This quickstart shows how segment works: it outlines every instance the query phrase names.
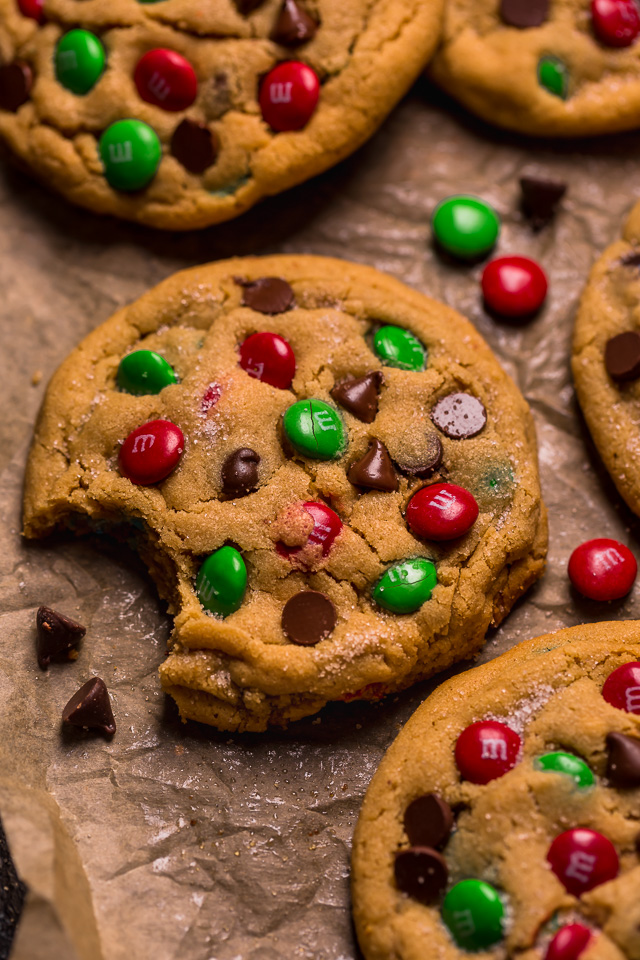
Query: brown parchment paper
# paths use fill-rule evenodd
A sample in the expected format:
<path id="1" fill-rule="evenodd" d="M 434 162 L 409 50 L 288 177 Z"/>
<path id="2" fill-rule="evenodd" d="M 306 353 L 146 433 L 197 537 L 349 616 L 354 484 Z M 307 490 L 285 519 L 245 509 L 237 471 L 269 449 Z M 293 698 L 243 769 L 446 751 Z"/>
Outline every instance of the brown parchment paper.
<path id="1" fill-rule="evenodd" d="M 572 548 L 590 536 L 614 536 L 640 553 L 637 522 L 625 509 L 593 453 L 575 405 L 568 360 L 573 313 L 593 257 L 618 235 L 623 218 L 640 194 L 640 134 L 557 146 L 498 133 L 464 115 L 421 82 L 368 145 L 338 169 L 256 209 L 236 222 L 193 235 L 159 235 L 75 210 L 7 166 L 0 168 L 0 315 L 2 354 L 0 437 L 0 611 L 0 756 L 2 773 L 52 797 L 59 809 L 60 824 L 74 840 L 89 883 L 104 960 L 295 960 L 350 960 L 358 956 L 349 920 L 348 863 L 351 836 L 361 799 L 384 750 L 430 688 L 427 684 L 378 705 L 338 705 L 286 732 L 233 738 L 193 724 L 183 726 L 159 690 L 156 669 L 163 656 L 170 625 L 149 579 L 137 558 L 107 539 L 79 540 L 63 536 L 28 545 L 18 535 L 22 472 L 32 426 L 48 377 L 77 341 L 116 309 L 177 269 L 203 261 L 242 253 L 303 252 L 341 256 L 375 266 L 459 309 L 477 325 L 530 402 L 537 422 L 544 493 L 550 512 L 551 539 L 548 574 L 488 640 L 484 660 L 533 635 L 583 621 L 640 616 L 640 586 L 622 603 L 601 606 L 572 597 L 564 570 Z M 522 327 L 495 322 L 482 309 L 478 283 L 481 268 L 441 263 L 430 246 L 429 216 L 437 201 L 454 192 L 476 192 L 493 203 L 504 219 L 499 251 L 531 255 L 542 262 L 552 281 L 548 305 L 541 317 Z M 60 712 L 70 695 L 92 674 L 103 676 L 111 691 L 119 730 L 112 741 L 60 732 Z M 39 672 L 34 655 L 35 609 L 43 602 L 80 620 L 89 628 L 78 661 Z M 570 193 L 555 224 L 535 236 L 517 211 L 518 177 L 527 169 L 567 179 Z M 10 845 L 21 842 L 0 790 L 0 805 Z"/>

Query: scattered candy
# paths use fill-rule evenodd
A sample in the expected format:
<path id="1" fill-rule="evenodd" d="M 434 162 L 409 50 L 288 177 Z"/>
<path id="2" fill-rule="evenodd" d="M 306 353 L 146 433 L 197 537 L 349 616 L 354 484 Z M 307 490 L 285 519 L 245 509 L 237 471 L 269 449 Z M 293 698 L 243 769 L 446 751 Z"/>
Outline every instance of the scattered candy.
<path id="1" fill-rule="evenodd" d="M 242 497 L 254 491 L 259 483 L 259 474 L 258 469 L 261 458 L 252 448 L 244 447 L 231 452 L 224 460 L 221 471 L 222 492 L 227 496 L 235 498 Z"/>
<path id="2" fill-rule="evenodd" d="M 487 418 L 484 406 L 478 398 L 466 393 L 455 393 L 442 398 L 434 407 L 431 412 L 431 418 L 434 424 L 447 436 L 453 439 L 465 439 L 476 435 L 485 427 Z"/>
<path id="3" fill-rule="evenodd" d="M 336 458 L 345 446 L 345 431 L 339 415 L 333 407 L 319 399 L 300 400 L 288 408 L 283 417 L 283 430 L 292 447 L 299 453 L 313 459 L 327 460 Z"/>
<path id="4" fill-rule="evenodd" d="M 64 723 L 79 727 L 97 729 L 110 736 L 117 732 L 108 691 L 104 681 L 98 677 L 94 677 L 85 683 L 69 700 L 63 711 L 62 718 Z"/>
<path id="5" fill-rule="evenodd" d="M 490 310 L 501 316 L 512 318 L 522 318 L 531 316 L 541 309 L 547 296 L 548 284 L 545 273 L 537 263 L 529 258 L 518 256 L 505 256 L 491 261 L 484 270 L 481 283 L 485 303 Z"/>
<path id="6" fill-rule="evenodd" d="M 596 36 L 603 44 L 613 47 L 625 47 L 631 45 L 636 39 L 640 31 L 640 14 L 635 0 L 591 0 L 591 12 L 593 25 Z"/>
<path id="7" fill-rule="evenodd" d="M 422 488 L 412 497 L 407 507 L 406 518 L 409 528 L 416 536 L 437 541 L 446 541 L 461 537 L 469 531 L 477 519 L 479 511 L 478 505 L 472 494 L 462 487 L 447 483 L 438 483 Z"/>
<path id="8" fill-rule="evenodd" d="M 243 291 L 242 304 L 258 312 L 269 315 L 274 315 L 283 313 L 291 308 L 294 302 L 294 293 L 289 283 L 284 279 L 277 277 L 263 277 L 254 281 L 242 283 Z"/>
<path id="9" fill-rule="evenodd" d="M 458 946 L 469 951 L 475 951 L 488 948 L 503 938 L 504 906 L 497 891 L 489 884 L 481 880 L 466 879 L 453 886 L 444 899 L 442 910 L 443 920 Z"/>
<path id="10" fill-rule="evenodd" d="M 328 555 L 337 537 L 341 532 L 343 525 L 338 515 L 325 504 L 317 501 L 310 501 L 302 504 L 303 509 L 311 516 L 314 522 L 313 528 L 309 534 L 305 545 L 298 547 L 289 547 L 284 544 L 278 544 L 278 550 L 280 554 L 289 558 L 294 557 L 308 546 L 320 546 L 323 558 Z"/>
<path id="11" fill-rule="evenodd" d="M 583 827 L 566 831 L 555 838 L 548 851 L 547 858 L 553 871 L 569 893 L 577 897 L 599 885 L 615 878 L 618 874 L 619 864 L 617 853 L 611 841 L 598 832 Z"/>
<path id="12" fill-rule="evenodd" d="M 373 600 L 381 607 L 395 613 L 402 614 L 413 613 L 429 600 L 433 590 L 437 583 L 437 573 L 435 565 L 429 560 L 422 558 L 414 558 L 397 563 L 384 573 L 372 590 Z"/>
<path id="13" fill-rule="evenodd" d="M 138 427 L 129 434 L 120 449 L 119 458 L 120 472 L 133 483 L 137 485 L 149 485 L 158 483 L 167 477 L 176 467 L 184 450 L 184 436 L 179 427 L 170 421 L 161 419 L 148 422 Z"/>
<path id="14" fill-rule="evenodd" d="M 610 338 L 607 342 L 605 349 L 605 367 L 612 379 L 621 382 L 631 381 L 640 377 L 640 334 L 636 331 L 627 331 Z"/>
<path id="15" fill-rule="evenodd" d="M 137 350 L 125 356 L 119 364 L 117 375 L 117 385 L 121 390 L 137 396 L 151 394 L 156 394 L 166 387 L 177 382 L 177 378 L 175 372 L 169 363 L 159 354 L 150 350 Z"/>
<path id="16" fill-rule="evenodd" d="M 427 356 L 425 348 L 415 336 L 403 328 L 395 326 L 388 325 L 382 327 L 375 333 L 373 341 L 374 350 L 384 363 L 391 366 L 406 370 L 420 371 L 425 369 Z"/>
<path id="17" fill-rule="evenodd" d="M 432 219 L 432 227 L 435 238 L 440 247 L 455 257 L 466 260 L 476 259 L 486 254 L 495 246 L 500 230 L 500 220 L 491 206 L 483 200 L 472 196 L 458 195 L 444 200 L 437 206 Z"/>
<path id="18" fill-rule="evenodd" d="M 220 144 L 217 135 L 204 124 L 185 117 L 175 129 L 170 142 L 170 152 L 182 165 L 188 171 L 195 174 L 201 174 L 215 163 L 220 149 Z"/>
<path id="19" fill-rule="evenodd" d="M 54 64 L 56 77 L 60 84 L 75 94 L 82 95 L 88 93 L 96 83 L 104 70 L 106 61 L 105 49 L 99 38 L 89 31 L 82 29 L 73 29 L 64 35 L 58 42 L 54 56 Z"/>
<path id="20" fill-rule="evenodd" d="M 86 628 L 74 620 L 59 613 L 46 606 L 40 606 L 37 612 L 36 621 L 37 638 L 36 643 L 37 660 L 40 668 L 46 670 L 52 659 L 68 653 L 85 636 Z"/>
<path id="21" fill-rule="evenodd" d="M 622 665 L 612 672 L 604 683 L 602 694 L 605 700 L 613 706 L 626 712 L 640 715 L 640 662 L 633 661 Z"/>
<path id="22" fill-rule="evenodd" d="M 33 73 L 31 67 L 25 61 L 15 61 L 0 67 L 0 109 L 15 113 L 29 98 L 33 81 Z"/>
<path id="23" fill-rule="evenodd" d="M 598 538 L 586 542 L 575 549 L 571 555 L 568 566 L 568 574 L 573 586 L 587 598 L 598 601 L 609 601 L 622 598 L 631 590 L 637 574 L 637 563 L 634 556 L 627 546 L 612 539 Z"/>
<path id="24" fill-rule="evenodd" d="M 537 758 L 534 764 L 537 769 L 549 772 L 557 772 L 572 778 L 580 789 L 585 789 L 595 785 L 595 776 L 584 760 L 572 754 L 560 751 L 555 751 L 543 755 Z"/>
<path id="25" fill-rule="evenodd" d="M 136 191 L 147 186 L 156 174 L 161 159 L 162 151 L 158 136 L 152 128 L 140 120 L 132 119 L 124 119 L 111 124 L 100 137 L 99 150 L 105 170 L 105 177 L 112 188 L 125 192 Z"/>
<path id="26" fill-rule="evenodd" d="M 547 21 L 549 12 L 549 0 L 501 0 L 500 13 L 503 22 L 508 25 L 523 29 L 540 26 Z"/>
<path id="27" fill-rule="evenodd" d="M 295 356 L 288 342 L 282 337 L 277 334 L 269 332 L 260 332 L 251 335 L 241 344 L 239 361 L 240 365 L 250 376 L 280 389 L 289 389 L 295 375 L 296 365 Z"/>
<path id="28" fill-rule="evenodd" d="M 530 176 L 526 176 L 519 179 L 522 196 L 521 203 L 524 214 L 529 218 L 534 229 L 539 230 L 551 221 L 556 211 L 557 206 L 567 191 L 566 183 L 549 179 Z"/>
<path id="29" fill-rule="evenodd" d="M 455 761 L 462 778 L 476 784 L 485 784 L 504 775 L 516 765 L 522 744 L 520 736 L 512 729 L 505 724 L 494 720 L 477 721 L 464 729 L 457 739 L 455 750 Z"/>
<path id="30" fill-rule="evenodd" d="M 247 570 L 243 559 L 238 550 L 228 544 L 208 556 L 201 565 L 197 574 L 195 588 L 198 599 L 206 610 L 219 616 L 226 617 L 238 610 L 242 603 L 247 583 Z"/>
<path id="31" fill-rule="evenodd" d="M 43 11 L 44 0 L 18 0 L 18 6 L 23 16 L 33 19 L 40 23 L 44 20 Z"/>
<path id="32" fill-rule="evenodd" d="M 294 131 L 299 130 L 306 126 L 315 111 L 319 99 L 320 87 L 318 76 L 310 66 L 298 61 L 289 61 L 279 64 L 268 73 L 261 86 L 259 97 L 260 108 L 265 121 L 275 132 Z"/>
<path id="33" fill-rule="evenodd" d="M 454 822 L 454 817 L 451 808 L 447 802 L 437 794 L 429 793 L 418 797 L 410 803 L 406 809 L 404 817 L 404 827 L 411 846 L 430 847 L 436 849 L 444 847 L 448 841 Z"/>
<path id="34" fill-rule="evenodd" d="M 169 111 L 181 111 L 186 109 L 196 100 L 198 84 L 195 72 L 189 61 L 173 50 L 162 48 L 155 48 L 144 54 L 137 63 L 134 74 L 134 80 L 140 97 L 145 101 Z"/>
<path id="35" fill-rule="evenodd" d="M 566 65 L 557 58 L 550 56 L 543 56 L 538 63 L 538 78 L 540 85 L 550 93 L 562 99 L 566 99 L 568 94 L 569 78 L 568 71 Z"/>
<path id="36" fill-rule="evenodd" d="M 318 25 L 314 19 L 294 0 L 284 0 L 280 13 L 270 36 L 271 40 L 283 46 L 292 47 L 298 46 L 311 40 L 315 35 Z"/>
<path id="37" fill-rule="evenodd" d="M 349 480 L 352 484 L 380 491 L 396 491 L 398 487 L 398 480 L 391 459 L 385 446 L 378 440 L 374 438 L 370 443 L 368 451 L 361 459 L 350 466 L 347 475 Z"/>
<path id="38" fill-rule="evenodd" d="M 607 736 L 606 740 L 608 752 L 607 775 L 610 782 L 616 787 L 625 789 L 640 787 L 640 740 L 617 732 L 610 732 Z"/>
<path id="39" fill-rule="evenodd" d="M 336 624 L 336 613 L 332 602 L 325 594 L 316 591 L 306 590 L 298 593 L 291 597 L 285 605 L 282 614 L 281 623 L 284 634 L 294 643 L 304 646 L 313 646 L 330 635 Z"/>
<path id="40" fill-rule="evenodd" d="M 446 887 L 448 879 L 448 870 L 446 862 L 442 855 L 435 850 L 428 847 L 419 846 L 398 852 L 395 857 L 394 868 L 395 880 L 397 888 L 421 903 L 428 905 L 437 900 Z"/>
<path id="41" fill-rule="evenodd" d="M 578 960 L 591 939 L 592 934 L 590 929 L 581 924 L 573 923 L 561 927 L 549 943 L 545 956 L 545 960 Z"/>
<path id="42" fill-rule="evenodd" d="M 372 423 L 377 415 L 379 395 L 384 379 L 382 372 L 376 371 L 356 379 L 348 378 L 335 385 L 330 392 L 331 397 L 345 409 L 361 421 L 365 423 Z"/>

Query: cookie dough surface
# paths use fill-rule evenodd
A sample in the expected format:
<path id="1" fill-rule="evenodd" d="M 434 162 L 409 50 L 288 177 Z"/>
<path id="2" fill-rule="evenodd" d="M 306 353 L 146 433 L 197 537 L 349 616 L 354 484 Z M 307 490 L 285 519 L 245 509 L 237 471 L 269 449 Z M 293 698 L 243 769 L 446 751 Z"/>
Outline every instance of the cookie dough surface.
<path id="1" fill-rule="evenodd" d="M 118 528 L 133 539 L 176 619 L 171 652 L 161 668 L 162 683 L 177 701 L 182 714 L 226 729 L 258 730 L 314 713 L 330 700 L 378 697 L 408 685 L 478 651 L 490 623 L 499 623 L 522 592 L 542 574 L 546 549 L 546 517 L 540 496 L 534 428 L 526 403 L 472 326 L 455 312 L 372 269 L 336 260 L 303 255 L 224 261 L 176 274 L 99 327 L 70 355 L 51 380 L 36 429 L 26 477 L 24 523 L 26 536 L 45 536 L 58 526 Z M 479 517 L 467 535 L 443 544 L 416 539 L 407 527 L 403 511 L 416 489 L 441 479 L 469 489 L 478 501 Z M 184 452 L 176 469 L 161 483 L 137 486 L 120 474 L 118 457 L 123 441 L 136 427 L 159 418 L 177 423 L 185 436 Z M 282 417 L 296 400 L 322 400 L 340 420 L 346 441 L 333 459 L 321 460 L 299 455 L 283 439 Z M 205 557 L 228 543 L 241 553 L 249 579 L 240 607 L 222 620 L 204 611 L 196 593 L 195 577 Z M 396 614 L 373 603 L 371 589 L 394 563 L 428 557 L 435 566 L 438 581 L 429 599 L 413 612 Z M 285 337 L 295 354 L 296 370 L 290 389 L 282 389 L 248 375 L 239 365 L 239 345 L 259 330 Z M 328 596 L 336 612 L 336 627 L 314 646 L 299 646 L 282 631 L 283 608 L 291 596 L 308 589 Z M 154 395 L 136 396 L 117 389 L 116 376 L 122 357 L 141 348 L 156 351 L 173 367 L 179 380 Z M 426 369 L 402 369 L 382 363 L 371 338 L 384 324 L 411 331 L 426 351 Z M 372 421 L 364 422 L 331 396 L 336 383 L 370 374 L 379 387 Z M 222 493 L 223 466 L 229 455 L 246 448 L 258 454 L 257 490 L 234 498 Z M 313 523 L 303 503 L 327 504 L 341 520 L 341 530 L 327 554 L 308 540 Z M 375 444 L 386 450 L 388 490 L 351 483 L 347 475 Z M 256 289 L 250 282 L 274 276 L 291 289 L 273 316 L 245 305 Z M 455 393 L 477 413 L 483 404 L 487 418 L 467 429 L 466 411 L 441 418 L 433 409 Z"/>
<path id="2" fill-rule="evenodd" d="M 300 6 L 318 25 L 314 36 L 301 44 L 285 45 L 270 39 L 282 10 L 282 0 L 236 3 L 231 0 L 142 2 L 127 0 L 44 0 L 42 24 L 22 15 L 15 0 L 0 0 L 0 136 L 36 175 L 72 201 L 90 209 L 166 229 L 199 228 L 237 216 L 265 196 L 275 194 L 318 174 L 351 153 L 371 135 L 428 61 L 439 36 L 443 0 L 310 0 Z M 162 154 L 157 173 L 146 188 L 129 193 L 115 190 L 106 182 L 98 138 L 110 124 L 130 117 L 147 123 L 159 137 Z M 316 71 L 321 83 L 319 105 L 302 130 L 276 133 L 263 119 L 258 101 L 260 81 L 276 64 L 298 59 Z M 142 100 L 134 82 L 135 65 L 148 50 L 167 49 L 184 56 L 196 72 L 198 91 L 192 106 L 175 112 Z M 87 93 L 78 96 L 55 79 L 54 58 L 58 42 L 69 30 L 80 27 L 91 31 L 101 40 L 106 52 L 106 69 Z M 216 158 L 201 172 L 188 171 L 172 150 L 173 134 L 184 120 L 206 127 L 218 148 Z M 2 65 L 26 64 L 34 80 L 27 100 L 13 109 L 2 109 Z M 177 152 L 193 155 L 195 146 L 189 141 Z"/>
<path id="3" fill-rule="evenodd" d="M 441 851 L 449 869 L 449 886 L 467 878 L 481 879 L 496 888 L 506 903 L 504 937 L 492 949 L 473 953 L 478 957 L 541 958 L 554 932 L 565 923 L 582 923 L 592 930 L 592 939 L 583 955 L 586 960 L 636 960 L 640 955 L 640 905 L 637 896 L 640 874 L 637 844 L 640 790 L 616 788 L 607 777 L 607 736 L 612 733 L 640 738 L 640 716 L 612 706 L 602 695 L 603 684 L 613 670 L 640 657 L 640 623 L 612 622 L 573 627 L 522 644 L 496 659 L 447 681 L 416 711 L 385 756 L 368 789 L 355 834 L 352 871 L 354 916 L 360 943 L 367 960 L 418 960 L 426 955 L 448 960 L 470 955 L 456 945 L 441 918 L 441 900 L 425 906 L 398 889 L 394 877 L 395 853 L 409 847 L 405 824 L 405 809 L 418 797 L 434 792 L 453 809 L 455 820 L 452 834 Z M 554 838 L 575 827 L 598 831 L 614 844 L 619 860 L 618 876 L 577 897 L 569 893 L 547 863 L 547 853 Z M 517 762 L 507 773 L 483 785 L 461 779 L 454 756 L 457 738 L 470 724 L 487 719 L 500 720 L 523 738 Z M 592 786 L 581 790 L 568 775 L 537 768 L 535 759 L 557 749 L 575 754 L 588 764 L 596 779 Z"/>

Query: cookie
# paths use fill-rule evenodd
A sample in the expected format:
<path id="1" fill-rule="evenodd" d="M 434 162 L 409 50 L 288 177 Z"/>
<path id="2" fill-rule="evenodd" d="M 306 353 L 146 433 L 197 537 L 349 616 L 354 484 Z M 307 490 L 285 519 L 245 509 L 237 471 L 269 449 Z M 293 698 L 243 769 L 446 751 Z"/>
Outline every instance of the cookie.
<path id="1" fill-rule="evenodd" d="M 352 869 L 353 907 L 358 937 L 366 960 L 417 960 L 426 954 L 448 960 L 472 954 L 538 960 L 586 960 L 638 960 L 640 956 L 640 855 L 638 823 L 640 809 L 640 623 L 610 622 L 568 628 L 521 644 L 496 659 L 445 682 L 418 709 L 387 752 L 369 787 L 355 832 Z"/>
<path id="2" fill-rule="evenodd" d="M 525 134 L 560 137 L 593 135 L 637 128 L 640 117 L 640 13 L 634 0 L 501 0 L 452 0 L 446 5 L 444 39 L 430 67 L 432 76 L 444 89 L 485 120 Z"/>
<path id="3" fill-rule="evenodd" d="M 40 538 L 60 526 L 115 530 L 135 544 L 175 617 L 171 651 L 159 670 L 163 686 L 176 699 L 182 715 L 231 730 L 257 730 L 315 713 L 330 700 L 379 699 L 478 651 L 489 624 L 500 622 L 517 598 L 543 572 L 547 523 L 540 496 L 534 428 L 526 403 L 472 326 L 455 312 L 372 269 L 335 260 L 300 255 L 224 261 L 177 274 L 99 327 L 70 355 L 51 380 L 36 429 L 26 475 L 24 525 L 26 536 Z"/>
<path id="4" fill-rule="evenodd" d="M 572 371 L 578 400 L 597 449 L 619 492 L 631 509 L 640 516 L 640 467 L 637 454 L 640 438 L 640 316 L 638 308 L 640 293 L 640 203 L 633 210 L 625 226 L 622 239 L 609 247 L 593 267 L 576 316 L 573 340 Z"/>
<path id="5" fill-rule="evenodd" d="M 217 0 L 203 5 L 199 0 L 90 0 L 0 0 L 0 137 L 39 178 L 82 207 L 165 229 L 199 228 L 237 216 L 266 196 L 276 194 L 329 168 L 361 145 L 376 129 L 428 61 L 439 36 L 443 0 Z"/>

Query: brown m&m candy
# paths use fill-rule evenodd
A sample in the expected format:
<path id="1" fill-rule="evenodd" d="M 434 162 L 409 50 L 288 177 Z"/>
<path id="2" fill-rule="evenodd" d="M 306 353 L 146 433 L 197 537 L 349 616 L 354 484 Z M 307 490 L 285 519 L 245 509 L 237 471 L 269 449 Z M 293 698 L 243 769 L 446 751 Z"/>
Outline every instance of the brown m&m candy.
<path id="1" fill-rule="evenodd" d="M 404 817 L 404 828 L 410 843 L 414 847 L 443 848 L 449 838 L 454 821 L 453 813 L 448 803 L 435 793 L 429 793 L 418 797 L 410 803 L 406 809 Z"/>
<path id="2" fill-rule="evenodd" d="M 259 480 L 258 473 L 258 467 L 261 457 L 251 448 L 242 447 L 229 454 L 222 465 L 221 476 L 223 493 L 229 496 L 238 497 L 245 496 L 257 488 Z"/>
<path id="3" fill-rule="evenodd" d="M 503 22 L 508 25 L 523 29 L 540 26 L 548 19 L 549 11 L 549 0 L 501 0 L 500 13 Z"/>
<path id="4" fill-rule="evenodd" d="M 384 378 L 381 371 L 374 371 L 360 378 L 343 380 L 336 384 L 330 392 L 331 397 L 345 409 L 361 421 L 365 423 L 372 423 L 377 415 L 379 394 Z"/>
<path id="5" fill-rule="evenodd" d="M 108 691 L 104 681 L 98 677 L 94 677 L 85 683 L 71 698 L 63 710 L 62 718 L 64 723 L 80 727 L 97 729 L 108 735 L 112 735 L 117 731 Z"/>
<path id="6" fill-rule="evenodd" d="M 264 314 L 273 315 L 282 313 L 290 309 L 294 301 L 294 296 L 292 288 L 284 279 L 277 277 L 264 277 L 257 280 L 243 283 L 243 289 L 242 305 Z"/>
<path id="7" fill-rule="evenodd" d="M 180 162 L 185 169 L 194 174 L 201 174 L 216 161 L 219 150 L 219 141 L 216 135 L 204 124 L 185 118 L 176 128 L 172 136 L 170 147 L 172 155 Z"/>
<path id="8" fill-rule="evenodd" d="M 614 786 L 622 788 L 632 788 L 640 786 L 640 740 L 617 732 L 612 732 L 607 735 L 606 741 L 608 752 L 607 777 Z"/>
<path id="9" fill-rule="evenodd" d="M 282 614 L 281 623 L 283 631 L 292 642 L 305 646 L 312 646 L 324 639 L 333 631 L 336 623 L 336 613 L 332 601 L 324 594 L 318 591 L 309 590 L 299 592 L 290 598 L 285 605 Z"/>
<path id="10" fill-rule="evenodd" d="M 531 176 L 525 176 L 520 179 L 520 184 L 522 195 L 521 204 L 524 214 L 529 218 L 534 229 L 539 230 L 552 220 L 558 204 L 567 191 L 567 185 L 563 182 L 550 179 Z"/>
<path id="11" fill-rule="evenodd" d="M 348 479 L 352 484 L 382 491 L 396 491 L 398 487 L 398 482 L 391 459 L 386 448 L 379 440 L 375 438 L 371 440 L 369 449 L 362 459 L 352 464 L 348 471 Z"/>
<path id="12" fill-rule="evenodd" d="M 445 888 L 448 880 L 448 869 L 445 859 L 435 850 L 428 847 L 417 846 L 398 852 L 395 857 L 394 870 L 396 884 L 398 889 L 420 902 L 426 905 L 433 903 L 438 898 Z"/>
<path id="13" fill-rule="evenodd" d="M 613 380 L 623 382 L 637 379 L 640 375 L 640 333 L 633 331 L 627 331 L 610 338 L 607 342 L 605 349 L 605 368 Z"/>
<path id="14" fill-rule="evenodd" d="M 39 606 L 36 619 L 37 637 L 36 645 L 38 664 L 43 670 L 48 667 L 52 659 L 69 652 L 85 636 L 86 628 L 74 620 L 59 613 L 46 606 Z"/>
<path id="15" fill-rule="evenodd" d="M 486 424 L 486 412 L 483 404 L 478 398 L 466 393 L 455 393 L 442 398 L 434 407 L 431 412 L 431 418 L 434 424 L 447 436 L 453 439 L 464 439 L 474 436 L 480 432 Z"/>
<path id="16" fill-rule="evenodd" d="M 307 42 L 315 36 L 318 26 L 316 22 L 296 0 L 284 0 L 277 20 L 270 37 L 275 42 L 281 45 L 291 47 L 297 46 Z"/>
<path id="17" fill-rule="evenodd" d="M 16 112 L 20 106 L 28 100 L 33 82 L 33 73 L 30 65 L 23 61 L 15 61 L 0 67 L 0 109 L 12 112 Z"/>

